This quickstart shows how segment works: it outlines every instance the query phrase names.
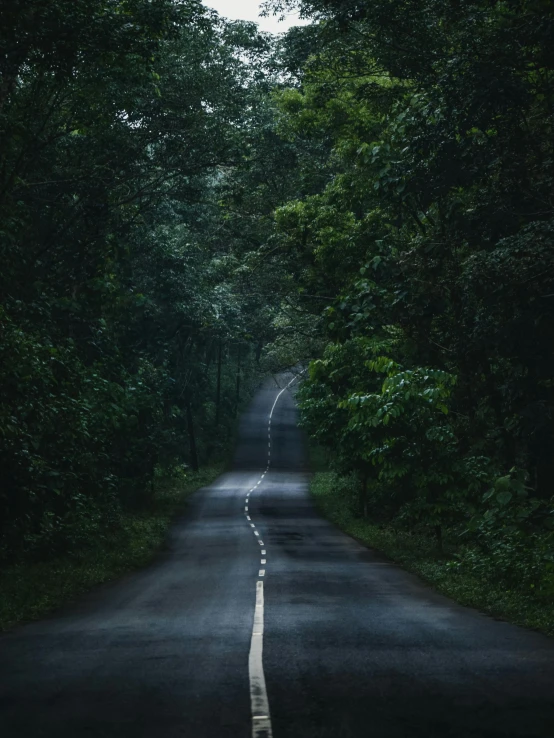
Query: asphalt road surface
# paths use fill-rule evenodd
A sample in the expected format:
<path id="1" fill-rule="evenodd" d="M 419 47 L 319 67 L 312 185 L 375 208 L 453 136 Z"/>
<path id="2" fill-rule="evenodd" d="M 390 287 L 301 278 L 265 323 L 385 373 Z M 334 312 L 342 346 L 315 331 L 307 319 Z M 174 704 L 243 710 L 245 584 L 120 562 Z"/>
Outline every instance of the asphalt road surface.
<path id="1" fill-rule="evenodd" d="M 59 613 L 0 638 L 0 738 L 270 738 L 460 738 L 554 738 L 554 640 L 494 620 L 437 595 L 421 581 L 379 558 L 320 518 L 309 499 L 306 457 L 291 391 L 279 392 L 291 377 L 281 377 L 260 390 L 244 417 L 233 470 L 193 496 L 186 514 L 173 527 L 169 549 L 148 568 L 95 591 Z"/>

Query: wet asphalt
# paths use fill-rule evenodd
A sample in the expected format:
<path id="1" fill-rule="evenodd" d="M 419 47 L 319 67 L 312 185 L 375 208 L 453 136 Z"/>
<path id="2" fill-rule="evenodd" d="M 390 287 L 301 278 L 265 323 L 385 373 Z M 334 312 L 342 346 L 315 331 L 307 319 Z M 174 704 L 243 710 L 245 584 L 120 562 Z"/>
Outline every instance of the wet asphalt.
<path id="1" fill-rule="evenodd" d="M 249 513 L 264 541 L 266 553 L 264 665 L 274 738 L 554 738 L 554 640 L 461 607 L 341 533 L 318 515 L 309 497 L 306 453 L 292 394 L 287 389 L 280 398 L 273 413 L 270 471 L 249 498 Z M 173 526 L 166 551 L 149 567 L 96 590 L 51 617 L 18 628 L 0 638 L 0 738 L 247 738 L 251 733 L 248 661 L 261 549 L 244 514 L 245 496 L 267 465 L 268 414 L 279 391 L 291 377 L 267 381 L 243 416 L 233 469 L 192 497 L 186 512 Z"/>

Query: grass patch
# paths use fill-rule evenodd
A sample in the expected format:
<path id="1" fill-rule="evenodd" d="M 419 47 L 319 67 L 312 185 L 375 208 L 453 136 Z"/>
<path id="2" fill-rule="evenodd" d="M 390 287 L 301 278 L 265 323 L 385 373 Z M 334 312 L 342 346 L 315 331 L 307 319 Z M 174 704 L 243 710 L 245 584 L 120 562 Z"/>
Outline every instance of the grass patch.
<path id="1" fill-rule="evenodd" d="M 163 484 L 157 492 L 153 504 L 145 511 L 124 514 L 121 525 L 113 535 L 102 538 L 94 548 L 88 549 L 78 556 L 60 558 L 38 563 L 25 563 L 8 566 L 0 570 L 0 631 L 8 630 L 18 623 L 37 619 L 80 595 L 94 586 L 114 579 L 123 574 L 148 564 L 164 543 L 168 529 L 175 515 L 183 510 L 187 497 L 198 489 L 211 483 L 222 473 L 224 467 L 222 463 L 205 468 L 197 473 L 188 473 L 181 481 Z"/>
<path id="2" fill-rule="evenodd" d="M 554 636 L 554 609 L 552 601 L 540 600 L 534 595 L 496 585 L 488 579 L 481 579 L 463 571 L 454 570 L 451 565 L 452 556 L 438 553 L 435 540 L 423 535 L 416 535 L 379 525 L 355 515 L 351 508 L 351 499 L 345 479 L 330 471 L 315 471 L 311 480 L 311 492 L 318 508 L 324 516 L 342 530 L 365 545 L 381 552 L 404 568 L 420 576 L 440 592 L 463 605 L 473 607 L 498 618 Z M 319 460 L 315 469 L 322 468 Z"/>

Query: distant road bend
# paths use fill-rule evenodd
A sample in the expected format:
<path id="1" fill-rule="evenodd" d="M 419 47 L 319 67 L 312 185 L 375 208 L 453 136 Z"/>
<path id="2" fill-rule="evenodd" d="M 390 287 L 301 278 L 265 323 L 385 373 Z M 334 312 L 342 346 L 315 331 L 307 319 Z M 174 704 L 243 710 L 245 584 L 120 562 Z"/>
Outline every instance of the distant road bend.
<path id="1" fill-rule="evenodd" d="M 320 518 L 309 499 L 305 451 L 287 374 L 265 383 L 243 417 L 233 470 L 192 497 L 187 512 L 172 529 L 169 551 L 148 568 L 96 590 L 62 612 L 0 638 L 0 738 L 381 738 L 554 738 L 554 640 L 486 617 L 436 594 L 415 577 L 376 556 Z"/>

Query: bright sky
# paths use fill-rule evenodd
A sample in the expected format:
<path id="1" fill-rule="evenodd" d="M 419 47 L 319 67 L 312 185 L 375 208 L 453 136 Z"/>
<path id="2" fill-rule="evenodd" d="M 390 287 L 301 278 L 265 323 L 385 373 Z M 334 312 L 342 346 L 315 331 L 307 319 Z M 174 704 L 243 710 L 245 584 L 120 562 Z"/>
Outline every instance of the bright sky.
<path id="1" fill-rule="evenodd" d="M 304 25 L 307 21 L 300 20 L 296 14 L 288 15 L 285 21 L 279 22 L 278 16 L 259 17 L 260 7 L 258 0 L 203 0 L 205 5 L 214 9 L 222 16 L 234 20 L 246 20 L 258 23 L 260 30 L 270 32 L 275 34 L 284 32 L 292 26 L 299 25 Z"/>

